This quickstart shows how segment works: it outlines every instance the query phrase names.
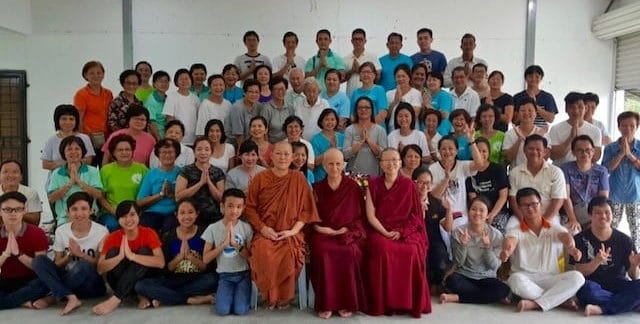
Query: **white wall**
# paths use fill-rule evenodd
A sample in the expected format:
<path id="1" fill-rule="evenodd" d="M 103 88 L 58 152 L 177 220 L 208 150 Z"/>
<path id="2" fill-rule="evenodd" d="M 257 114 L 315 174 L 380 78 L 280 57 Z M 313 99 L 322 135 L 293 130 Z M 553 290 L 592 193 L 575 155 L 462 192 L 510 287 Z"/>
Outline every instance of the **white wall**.
<path id="1" fill-rule="evenodd" d="M 262 1 L 269 6 L 256 6 L 256 1 L 187 0 L 133 0 L 134 61 L 144 59 L 150 61 L 156 70 L 163 69 L 172 74 L 178 67 L 185 67 L 194 62 L 205 62 L 211 73 L 217 72 L 237 55 L 244 52 L 242 36 L 246 30 L 255 29 L 261 36 L 261 52 L 271 56 L 279 55 L 283 50 L 281 42 L 282 34 L 289 29 L 297 32 L 300 38 L 299 52 L 308 58 L 315 50 L 314 36 L 317 29 L 328 28 L 334 35 L 333 49 L 344 56 L 351 49 L 349 40 L 352 29 L 360 27 L 368 31 L 368 49 L 380 55 L 385 54 L 386 35 L 393 30 L 405 35 L 404 52 L 412 55 L 417 49 L 414 32 L 422 26 L 434 29 L 434 48 L 445 53 L 448 58 L 458 56 L 460 37 L 465 32 L 474 33 L 478 40 L 477 56 L 487 59 L 491 69 L 501 69 L 506 75 L 505 90 L 512 93 L 522 90 L 523 83 L 526 0 L 499 0 L 491 1 L 459 0 L 441 1 L 405 0 L 400 10 L 394 2 L 386 0 L 359 1 L 339 0 L 278 0 Z M 121 0 L 31 0 L 32 34 L 23 35 L 0 29 L 0 69 L 25 69 L 30 87 L 28 91 L 28 115 L 29 135 L 32 140 L 29 150 L 29 172 L 33 187 L 42 188 L 46 174 L 40 167 L 40 149 L 47 138 L 53 134 L 52 112 L 57 104 L 71 102 L 74 92 L 84 84 L 80 74 L 81 67 L 87 60 L 100 60 L 106 68 L 105 85 L 117 93 L 120 89 L 117 78 L 123 67 Z M 612 42 L 597 41 L 590 33 L 590 19 L 604 11 L 606 0 L 539 0 L 536 54 L 536 62 L 545 68 L 544 88 L 554 94 L 559 104 L 568 90 L 595 91 L 606 101 L 611 91 Z"/>
<path id="2" fill-rule="evenodd" d="M 0 27 L 20 33 L 25 34 L 31 33 L 31 0 L 0 0 L 0 8 L 4 8 L 0 13 Z"/>

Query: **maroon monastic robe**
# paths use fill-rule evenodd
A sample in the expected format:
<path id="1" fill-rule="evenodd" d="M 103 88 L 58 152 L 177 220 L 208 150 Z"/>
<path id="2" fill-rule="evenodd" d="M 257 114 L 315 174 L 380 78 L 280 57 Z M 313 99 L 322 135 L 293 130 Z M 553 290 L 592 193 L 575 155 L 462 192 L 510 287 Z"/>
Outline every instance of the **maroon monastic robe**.
<path id="1" fill-rule="evenodd" d="M 355 312 L 363 309 L 365 299 L 362 274 L 362 251 L 361 247 L 365 237 L 364 223 L 364 198 L 363 191 L 355 181 L 343 175 L 338 189 L 334 190 L 330 187 L 326 179 L 314 185 L 314 191 L 317 198 L 317 207 L 321 222 L 316 225 L 338 230 L 343 227 L 347 228 L 348 232 L 336 236 L 322 234 L 314 230 L 310 237 L 311 259 L 311 279 L 315 292 L 315 308 L 317 312 L 345 310 Z"/>
<path id="2" fill-rule="evenodd" d="M 368 233 L 368 237 L 365 249 L 365 279 L 368 297 L 367 313 L 371 315 L 380 315 L 407 312 L 414 317 L 420 317 L 422 313 L 431 313 L 431 305 L 428 282 L 426 276 L 426 263 L 427 239 L 420 199 L 415 184 L 409 178 L 400 175 L 388 190 L 384 183 L 384 176 L 374 178 L 369 181 L 369 188 L 377 218 L 387 231 L 398 231 L 401 235 L 401 239 L 395 241 L 387 238 L 372 228 Z"/>

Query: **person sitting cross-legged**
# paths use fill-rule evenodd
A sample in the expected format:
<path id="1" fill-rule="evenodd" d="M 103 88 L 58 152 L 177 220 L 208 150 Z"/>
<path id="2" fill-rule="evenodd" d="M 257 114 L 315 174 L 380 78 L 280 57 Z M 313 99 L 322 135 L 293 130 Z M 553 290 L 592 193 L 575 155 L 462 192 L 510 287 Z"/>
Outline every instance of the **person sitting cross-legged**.
<path id="1" fill-rule="evenodd" d="M 612 315 L 632 311 L 640 306 L 640 255 L 634 251 L 631 239 L 626 235 L 612 227 L 612 211 L 611 202 L 605 197 L 598 196 L 589 201 L 588 212 L 591 218 L 591 228 L 584 231 L 575 236 L 576 245 L 582 252 L 582 257 L 570 260 L 577 270 L 586 276 L 586 282 L 577 293 L 578 302 L 585 306 L 585 315 Z"/>
<path id="2" fill-rule="evenodd" d="M 565 228 L 544 218 L 540 207 L 541 203 L 541 196 L 536 189 L 528 187 L 518 190 L 516 197 L 517 206 L 511 206 L 521 210 L 522 219 L 518 227 L 507 229 L 500 257 L 504 263 L 511 255 L 511 274 L 507 282 L 514 294 L 522 298 L 517 307 L 519 312 L 540 309 L 546 312 L 562 304 L 568 308 L 577 309 L 576 304 L 571 299 L 585 281 L 583 275 L 577 271 L 560 272 L 558 259 L 563 253 L 563 248 L 570 255 L 576 259 L 580 259 L 582 255 L 581 251 L 575 247 L 575 243 L 572 237 Z"/>

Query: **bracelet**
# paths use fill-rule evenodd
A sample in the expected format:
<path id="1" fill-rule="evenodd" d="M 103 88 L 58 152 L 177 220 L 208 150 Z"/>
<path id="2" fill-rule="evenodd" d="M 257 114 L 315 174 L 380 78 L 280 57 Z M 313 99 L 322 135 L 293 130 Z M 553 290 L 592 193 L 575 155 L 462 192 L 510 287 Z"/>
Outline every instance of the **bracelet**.
<path id="1" fill-rule="evenodd" d="M 477 144 L 475 140 L 473 141 L 468 143 L 468 146 L 470 146 L 474 144 Z"/>

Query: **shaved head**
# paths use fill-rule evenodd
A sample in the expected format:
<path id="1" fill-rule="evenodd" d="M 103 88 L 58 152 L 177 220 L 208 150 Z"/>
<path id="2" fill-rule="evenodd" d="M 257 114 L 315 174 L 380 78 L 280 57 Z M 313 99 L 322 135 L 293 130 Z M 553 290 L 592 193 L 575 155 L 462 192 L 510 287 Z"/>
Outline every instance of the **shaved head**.
<path id="1" fill-rule="evenodd" d="M 331 148 L 323 154 L 323 166 L 329 178 L 337 178 L 341 176 L 344 168 L 344 158 L 343 153 L 339 150 L 335 148 Z"/>

